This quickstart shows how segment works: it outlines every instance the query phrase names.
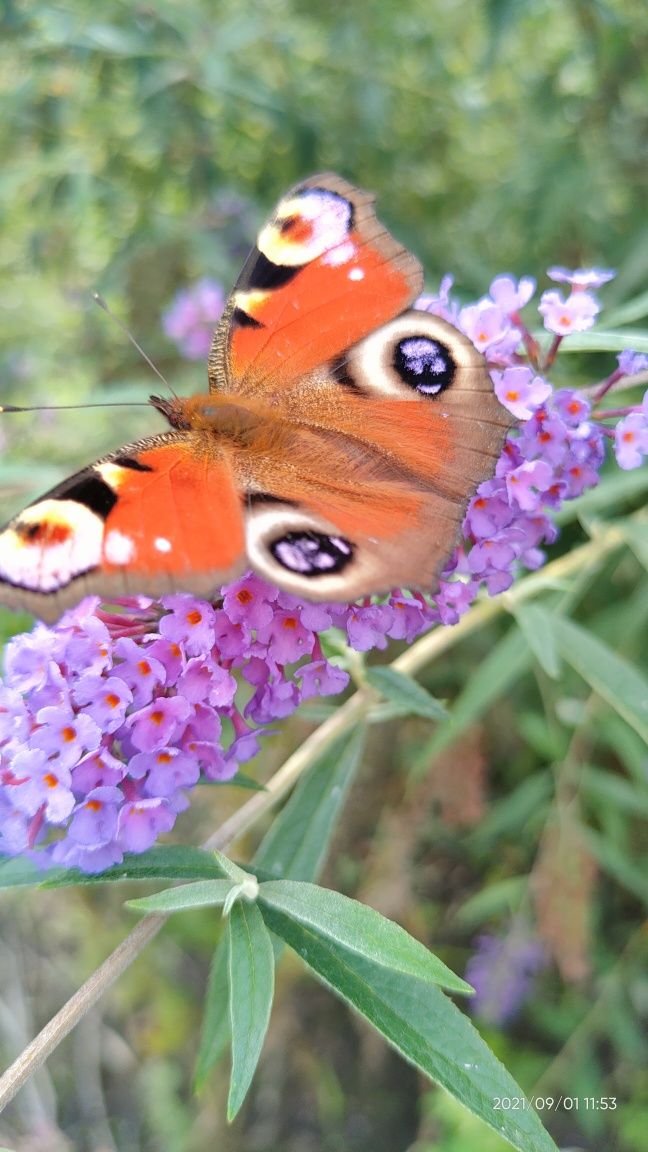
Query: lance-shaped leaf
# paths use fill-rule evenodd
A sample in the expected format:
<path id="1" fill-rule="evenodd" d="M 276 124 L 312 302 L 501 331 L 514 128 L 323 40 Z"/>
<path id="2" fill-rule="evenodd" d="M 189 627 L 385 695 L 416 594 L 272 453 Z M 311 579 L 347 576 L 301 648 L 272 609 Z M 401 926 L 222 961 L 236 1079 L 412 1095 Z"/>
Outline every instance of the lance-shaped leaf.
<path id="1" fill-rule="evenodd" d="M 230 879 L 198 881 L 163 890 L 150 896 L 129 900 L 126 905 L 137 910 L 152 913 L 170 913 L 211 906 L 224 905 L 235 885 Z"/>
<path id="2" fill-rule="evenodd" d="M 566 662 L 644 739 L 648 741 L 648 680 L 638 667 L 612 650 L 607 644 L 572 621 L 563 618 L 553 623 L 558 647 Z"/>
<path id="3" fill-rule="evenodd" d="M 263 916 L 268 906 L 289 917 L 320 938 L 364 956 L 373 963 L 464 994 L 473 992 L 471 987 L 453 973 L 445 964 L 401 927 L 371 908 L 334 891 L 306 883 L 284 880 L 262 883 L 259 888 L 259 902 Z"/>
<path id="4" fill-rule="evenodd" d="M 295 880 L 315 880 L 321 870 L 338 817 L 361 759 L 366 735 L 366 726 L 360 723 L 355 729 L 336 742 L 304 773 L 287 803 L 268 831 L 254 857 L 253 863 L 268 873 Z"/>
<path id="5" fill-rule="evenodd" d="M 268 903 L 263 905 L 263 916 L 267 926 L 293 948 L 325 984 L 366 1018 L 402 1056 L 441 1086 L 521 1152 L 558 1152 L 521 1089 L 484 1042 L 466 1017 L 439 989 L 416 978 L 394 971 L 318 934 Z M 505 1110 L 498 1109 L 498 1099 L 521 1101 L 519 1109 Z"/>
<path id="6" fill-rule="evenodd" d="M 422 716 L 432 720 L 440 720 L 447 717 L 447 712 L 443 705 L 412 678 L 390 666 L 367 668 L 365 675 L 367 682 L 392 704 L 396 706 L 401 714 L 406 715 L 410 714 Z"/>
<path id="7" fill-rule="evenodd" d="M 42 887 L 62 887 L 78 885 L 96 885 L 108 882 L 145 881 L 160 879 L 194 880 L 222 877 L 222 869 L 218 864 L 213 853 L 196 847 L 177 845 L 157 845 L 140 854 L 127 854 L 122 862 L 98 874 L 85 873 L 75 868 L 50 872 L 38 874 Z"/>
<path id="8" fill-rule="evenodd" d="M 289 800 L 268 831 L 254 858 L 254 864 L 267 873 L 303 880 L 313 880 L 319 875 L 338 817 L 361 758 L 366 730 L 361 723 L 353 732 L 346 734 L 319 757 L 301 778 Z M 227 949 L 222 939 L 215 949 L 206 994 L 200 1045 L 194 1081 L 198 1091 L 203 1087 L 210 1072 L 223 1053 L 230 1039 L 229 1023 L 226 1008 L 227 980 Z"/>
<path id="9" fill-rule="evenodd" d="M 249 1089 L 259 1058 L 268 1026 L 274 990 L 274 957 L 270 936 L 258 908 L 254 904 L 239 900 L 231 909 L 228 931 L 229 945 L 229 976 L 232 1064 L 227 1114 L 230 1121 L 236 1116 Z"/>

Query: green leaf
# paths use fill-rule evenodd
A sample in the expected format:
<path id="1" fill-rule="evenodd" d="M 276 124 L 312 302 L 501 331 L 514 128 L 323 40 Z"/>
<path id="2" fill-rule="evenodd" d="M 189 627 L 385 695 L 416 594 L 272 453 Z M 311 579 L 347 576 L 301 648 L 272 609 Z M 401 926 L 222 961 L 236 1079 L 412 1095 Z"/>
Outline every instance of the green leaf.
<path id="1" fill-rule="evenodd" d="M 278 818 L 274 821 L 254 857 L 253 863 L 268 874 L 296 880 L 314 880 L 318 876 L 326 856 L 335 825 L 360 762 L 364 746 L 366 727 L 362 724 L 334 744 L 301 778 Z"/>
<path id="2" fill-rule="evenodd" d="M 648 525 L 633 520 L 629 520 L 620 526 L 625 530 L 627 542 L 629 546 L 633 551 L 644 568 L 648 569 Z M 648 469 L 637 470 L 645 474 L 648 473 Z M 648 487 L 648 478 L 645 479 Z"/>
<path id="3" fill-rule="evenodd" d="M 126 906 L 143 912 L 169 913 L 224 904 L 233 887 L 231 879 L 224 880 L 204 880 L 167 889 L 149 896 L 127 901 Z"/>
<path id="4" fill-rule="evenodd" d="M 283 809 L 271 826 L 254 857 L 253 863 L 270 875 L 284 875 L 292 879 L 313 880 L 318 876 L 324 861 L 337 819 L 362 756 L 366 727 L 361 724 L 353 731 L 344 735 L 304 773 Z M 197 1090 L 203 1086 L 210 1072 L 221 1056 L 229 1040 L 229 1024 L 225 1010 L 227 987 L 227 949 L 222 939 L 215 949 L 207 990 L 201 1039 L 196 1065 L 195 1080 Z"/>
<path id="5" fill-rule="evenodd" d="M 438 988 L 391 970 L 316 934 L 268 904 L 264 909 L 265 923 L 295 950 L 324 983 L 368 1020 L 402 1056 L 441 1086 L 521 1152 L 557 1152 L 556 1147 L 544 1129 L 530 1104 L 513 1111 L 496 1111 L 495 1100 L 499 1097 L 523 1101 L 523 1092 L 481 1038 L 467 1018 Z"/>
<path id="6" fill-rule="evenodd" d="M 517 627 L 512 627 L 477 666 L 468 681 L 465 688 L 455 701 L 445 722 L 441 723 L 416 760 L 413 770 L 419 775 L 427 771 L 433 758 L 451 744 L 471 725 L 485 713 L 495 700 L 508 691 L 511 685 L 530 664 L 529 646 Z"/>
<path id="7" fill-rule="evenodd" d="M 585 516 L 590 516 L 594 513 L 602 513 L 618 505 L 642 495 L 648 487 L 648 469 L 640 468 L 625 472 L 620 470 L 604 477 L 601 483 L 573 500 L 568 500 L 552 518 L 559 524 L 566 524 Z"/>
<path id="8" fill-rule="evenodd" d="M 506 877 L 506 878 L 486 885 L 463 902 L 454 915 L 458 923 L 475 927 L 483 925 L 485 921 L 505 916 L 509 918 L 522 903 L 528 887 L 528 875 Z"/>
<path id="9" fill-rule="evenodd" d="M 222 873 L 235 884 L 242 884 L 249 880 L 250 874 L 232 861 L 218 850 L 214 849 L 213 854 L 216 862 Z"/>
<path id="10" fill-rule="evenodd" d="M 470 994 L 473 990 L 422 944 L 400 927 L 371 908 L 334 891 L 306 883 L 283 880 L 267 882 L 260 885 L 258 899 L 262 912 L 268 905 L 299 923 L 318 937 L 367 957 L 374 963 L 463 994 Z"/>
<path id="11" fill-rule="evenodd" d="M 569 340 L 565 341 L 561 349 L 561 353 L 592 352 L 600 351 L 607 352 L 620 352 L 626 349 L 630 348 L 637 352 L 648 352 L 648 335 L 645 329 L 609 329 L 597 328 L 584 332 L 571 334 Z"/>
<path id="12" fill-rule="evenodd" d="M 262 792 L 267 791 L 266 786 L 260 783 L 252 777 L 239 772 L 235 776 L 229 779 L 223 780 L 215 780 L 205 781 L 201 780 L 201 786 L 213 789 L 220 789 L 224 788 L 235 787 L 256 792 Z"/>
<path id="13" fill-rule="evenodd" d="M 538 605 L 528 603 L 516 606 L 514 610 L 514 616 L 530 648 L 541 667 L 551 679 L 557 679 L 561 671 L 561 663 L 558 653 L 552 623 L 547 624 L 548 613 Z"/>
<path id="14" fill-rule="evenodd" d="M 233 905 L 229 920 L 229 970 L 232 1065 L 227 1112 L 228 1121 L 233 1120 L 240 1108 L 250 1086 L 259 1058 L 269 1022 L 274 990 L 274 958 L 270 937 L 258 907 L 245 901 Z"/>
<path id="15" fill-rule="evenodd" d="M 405 715 L 412 714 L 422 716 L 432 720 L 444 719 L 447 715 L 446 709 L 415 680 L 392 667 L 386 666 L 377 666 L 366 670 L 365 676 L 368 683 L 382 695 L 385 699 L 398 706 L 399 711 Z"/>
<path id="16" fill-rule="evenodd" d="M 587 846 L 603 871 L 607 872 L 614 880 L 648 906 L 648 870 L 644 861 L 639 866 L 630 861 L 627 854 L 619 849 L 616 845 L 592 829 L 586 829 L 584 833 Z"/>
<path id="17" fill-rule="evenodd" d="M 145 881 L 160 879 L 197 879 L 222 878 L 222 872 L 212 852 L 193 847 L 168 845 L 154 847 L 141 854 L 128 854 L 121 863 L 97 874 L 86 874 L 77 869 L 62 870 L 57 874 L 47 873 L 42 885 L 48 888 L 100 884 L 106 882 Z"/>
<path id="18" fill-rule="evenodd" d="M 43 876 L 51 877 L 53 873 L 45 873 L 37 868 L 36 864 L 31 860 L 21 856 L 1 860 L 0 865 L 0 890 L 15 887 L 33 886 L 34 887 L 43 886 Z M 54 877 L 66 874 L 60 870 L 54 869 Z"/>
<path id="19" fill-rule="evenodd" d="M 606 309 L 605 316 L 608 324 L 615 327 L 642 319 L 648 315 L 648 290 L 619 305 L 611 309 Z M 631 347 L 630 342 L 625 347 Z"/>
<path id="20" fill-rule="evenodd" d="M 469 835 L 469 842 L 478 850 L 484 852 L 492 851 L 493 845 L 510 834 L 518 835 L 525 830 L 527 824 L 535 821 L 543 823 L 549 802 L 553 795 L 554 785 L 551 773 L 546 769 L 529 776 L 507 795 L 501 797 L 488 813 L 484 819 Z"/>
<path id="21" fill-rule="evenodd" d="M 642 816 L 648 819 L 648 788 L 644 785 L 642 790 L 636 782 L 630 781 L 619 775 L 591 766 L 587 766 L 582 770 L 581 783 L 582 792 L 603 808 L 610 805 L 615 807 L 631 816 Z"/>
<path id="22" fill-rule="evenodd" d="M 648 681 L 638 668 L 616 653 L 602 641 L 572 621 L 565 618 L 554 620 L 554 632 L 558 648 L 564 659 L 586 682 L 601 697 L 641 735 L 648 742 Z"/>
<path id="23" fill-rule="evenodd" d="M 224 1052 L 231 1039 L 230 1019 L 228 1009 L 229 975 L 229 958 L 228 949 L 229 927 L 228 932 L 219 942 L 214 951 L 206 992 L 199 1049 L 194 1076 L 194 1084 L 197 1092 L 201 1091 L 212 1069 Z M 228 927 L 232 917 L 227 920 Z"/>

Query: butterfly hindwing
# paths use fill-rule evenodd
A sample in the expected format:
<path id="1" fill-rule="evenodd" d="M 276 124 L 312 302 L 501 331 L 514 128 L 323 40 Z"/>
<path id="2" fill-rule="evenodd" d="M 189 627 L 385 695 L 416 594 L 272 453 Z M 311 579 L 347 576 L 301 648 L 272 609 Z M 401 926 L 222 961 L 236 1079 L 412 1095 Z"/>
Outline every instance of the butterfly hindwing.
<path id="1" fill-rule="evenodd" d="M 177 587 L 206 594 L 245 567 L 242 508 L 228 461 L 214 452 L 209 459 L 190 434 L 171 432 L 130 445 L 75 474 L 17 515 L 0 534 L 0 577 L 3 600 L 11 606 L 28 610 L 47 620 L 55 620 L 63 609 L 93 591 L 109 597 L 138 594 L 158 595 Z"/>
<path id="2" fill-rule="evenodd" d="M 467 337 L 446 321 L 423 311 L 408 310 L 351 348 L 345 358 L 344 381 L 322 368 L 304 379 L 301 388 L 291 394 L 293 434 L 264 476 L 259 471 L 252 480 L 274 497 L 245 511 L 249 562 L 266 578 L 310 599 L 348 600 L 400 586 L 432 589 L 458 538 L 468 500 L 481 481 L 493 473 L 511 419 L 495 397 L 486 364 Z"/>

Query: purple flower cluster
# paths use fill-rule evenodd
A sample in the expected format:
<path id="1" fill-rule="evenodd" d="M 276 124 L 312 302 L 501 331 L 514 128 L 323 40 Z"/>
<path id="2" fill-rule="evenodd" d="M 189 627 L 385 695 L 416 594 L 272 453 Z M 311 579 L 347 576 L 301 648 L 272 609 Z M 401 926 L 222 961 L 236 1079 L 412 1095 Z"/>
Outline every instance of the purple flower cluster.
<path id="1" fill-rule="evenodd" d="M 348 682 L 348 674 L 325 659 L 317 634 L 332 627 L 332 614 L 324 607 L 303 603 L 249 575 L 228 586 L 218 607 L 184 594 L 168 595 L 158 605 L 145 598 L 122 604 L 122 611 L 103 612 L 96 598 L 84 601 L 54 628 L 37 625 L 32 633 L 14 638 L 6 647 L 6 683 L 0 686 L 0 851 L 9 854 L 36 852 L 38 862 L 80 867 L 94 873 L 122 860 L 124 852 L 142 852 L 171 827 L 188 802 L 186 792 L 199 782 L 226 781 L 257 752 L 262 726 L 293 712 L 303 698 L 340 692 Z M 242 712 L 235 698 L 248 696 Z"/>
<path id="2" fill-rule="evenodd" d="M 308 697 L 339 694 L 350 681 L 346 670 L 325 656 L 326 633 L 335 628 L 355 651 L 385 648 L 391 639 L 410 641 L 435 624 L 455 624 L 483 589 L 493 595 L 510 587 L 519 568 L 535 569 L 544 562 L 543 546 L 555 540 L 554 510 L 597 483 L 607 438 L 614 440 L 620 467 L 636 467 L 648 452 L 648 401 L 629 409 L 597 409 L 604 396 L 620 378 L 646 371 L 648 358 L 632 352 L 621 353 L 618 367 L 592 399 L 574 390 L 554 391 L 545 374 L 565 334 L 591 325 L 600 306 L 590 291 L 610 278 L 610 272 L 551 269 L 553 280 L 570 285 L 570 295 L 558 306 L 553 289 L 542 296 L 538 307 L 555 339 L 544 356 L 519 314 L 536 291 L 533 280 L 499 276 L 481 301 L 462 310 L 450 299 L 451 278 L 444 279 L 438 296 L 424 296 L 416 304 L 461 326 L 491 363 L 496 396 L 518 422 L 509 434 L 493 478 L 480 485 L 467 510 L 462 542 L 451 557 L 433 597 L 398 589 L 384 602 L 315 605 L 275 589 L 251 573 L 223 588 L 219 599 L 210 604 L 183 594 L 167 595 L 158 603 L 142 597 L 102 611 L 97 599 L 86 600 L 51 629 L 38 624 L 32 633 L 16 637 L 7 645 L 4 683 L 0 682 L 0 852 L 10 855 L 28 853 L 44 865 L 74 865 L 95 872 L 121 861 L 124 853 L 145 851 L 188 804 L 187 794 L 196 784 L 227 780 L 258 751 L 260 738 Z M 186 293 L 168 330 L 190 357 L 223 305 L 219 287 L 203 282 Z M 617 420 L 615 431 L 603 424 L 608 417 Z"/>
<path id="3" fill-rule="evenodd" d="M 534 979 L 547 961 L 541 941 L 522 923 L 515 923 L 505 936 L 483 935 L 477 939 L 477 948 L 466 965 L 465 978 L 475 989 L 475 996 L 471 1003 L 471 1010 L 484 1021 L 493 1025 L 506 1025 L 519 1013 L 531 993 Z"/>
<path id="4" fill-rule="evenodd" d="M 183 357 L 190 360 L 206 360 L 210 349 L 214 328 L 221 316 L 225 305 L 225 294 L 221 285 L 213 279 L 203 278 L 190 288 L 179 291 L 163 317 L 163 327 L 165 332 L 178 346 Z"/>

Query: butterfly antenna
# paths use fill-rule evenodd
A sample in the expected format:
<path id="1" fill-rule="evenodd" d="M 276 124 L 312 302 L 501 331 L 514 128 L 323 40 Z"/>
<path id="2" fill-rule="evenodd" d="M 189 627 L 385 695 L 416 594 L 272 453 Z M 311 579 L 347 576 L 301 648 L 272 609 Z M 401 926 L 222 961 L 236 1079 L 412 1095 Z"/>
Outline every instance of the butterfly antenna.
<path id="1" fill-rule="evenodd" d="M 93 292 L 93 299 L 112 319 L 126 336 L 152 370 L 169 390 L 174 396 L 176 395 L 166 379 L 129 330 L 111 309 L 105 299 L 97 292 Z"/>
<path id="2" fill-rule="evenodd" d="M 58 405 L 38 405 L 30 406 L 0 405 L 0 414 L 33 412 L 42 411 L 78 410 L 89 408 L 122 407 L 127 407 L 140 406 L 150 408 L 150 401 L 127 401 L 125 402 L 106 402 Z"/>

